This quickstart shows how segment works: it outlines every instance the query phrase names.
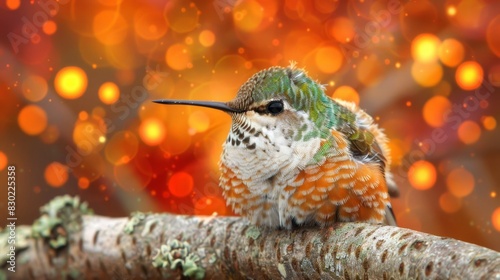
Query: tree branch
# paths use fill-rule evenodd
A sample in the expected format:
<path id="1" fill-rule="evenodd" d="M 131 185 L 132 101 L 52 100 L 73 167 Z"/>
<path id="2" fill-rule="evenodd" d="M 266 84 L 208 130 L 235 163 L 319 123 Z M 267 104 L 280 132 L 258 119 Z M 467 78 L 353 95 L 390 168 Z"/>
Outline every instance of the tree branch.
<path id="1" fill-rule="evenodd" d="M 186 277 L 211 279 L 234 278 L 275 279 L 283 278 L 292 279 L 380 279 L 437 278 L 500 279 L 500 253 L 481 247 L 449 238 L 439 237 L 403 228 L 362 223 L 341 223 L 329 228 L 303 228 L 296 230 L 275 230 L 258 228 L 237 217 L 207 217 L 136 213 L 130 218 L 115 218 L 87 215 L 65 215 L 70 218 L 51 228 L 49 236 L 26 237 L 25 245 L 16 255 L 16 273 L 6 271 L 7 265 L 3 265 L 3 272 L 9 279 L 100 278 L 131 279 L 178 278 Z M 62 237 L 68 237 L 64 245 L 53 241 Z M 74 225 L 76 219 L 80 226 Z"/>

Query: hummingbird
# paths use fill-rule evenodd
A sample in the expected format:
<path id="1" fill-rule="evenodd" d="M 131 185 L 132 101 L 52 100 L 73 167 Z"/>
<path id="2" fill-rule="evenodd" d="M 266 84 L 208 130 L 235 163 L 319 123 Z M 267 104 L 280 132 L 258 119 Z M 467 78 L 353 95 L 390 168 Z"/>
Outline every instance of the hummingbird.
<path id="1" fill-rule="evenodd" d="M 232 118 L 232 124 L 223 148 L 219 165 L 221 174 L 220 183 L 226 203 L 231 206 L 235 213 L 245 216 L 254 224 L 273 228 L 288 229 L 304 226 L 329 226 L 337 222 L 348 222 L 359 221 L 396 225 L 389 198 L 398 196 L 398 189 L 393 180 L 390 171 L 390 155 L 386 136 L 370 116 L 353 103 L 331 98 L 325 94 L 325 88 L 307 75 L 306 71 L 292 65 L 285 67 L 276 66 L 259 71 L 248 79 L 239 89 L 235 98 L 227 102 L 180 100 L 154 100 L 153 102 L 172 105 L 189 105 L 207 107 L 224 111 Z"/>

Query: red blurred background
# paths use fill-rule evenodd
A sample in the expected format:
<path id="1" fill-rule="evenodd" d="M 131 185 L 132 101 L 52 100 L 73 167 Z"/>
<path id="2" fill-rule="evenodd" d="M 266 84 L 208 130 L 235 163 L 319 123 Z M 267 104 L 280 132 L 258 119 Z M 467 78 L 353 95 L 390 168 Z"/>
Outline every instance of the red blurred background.
<path id="1" fill-rule="evenodd" d="M 500 250 L 500 160 L 498 120 L 500 116 L 500 2 L 492 0 L 403 1 L 393 0 L 312 1 L 216 0 L 211 1 L 65 0 L 1 0 L 0 5 L 0 175 L 4 187 L 7 181 L 7 166 L 15 165 L 17 170 L 16 209 L 19 224 L 30 224 L 39 214 L 38 208 L 55 196 L 65 194 L 78 195 L 101 215 L 124 216 L 133 211 L 165 211 L 184 214 L 231 215 L 218 188 L 218 160 L 231 120 L 223 113 L 207 109 L 153 104 L 151 100 L 161 98 L 200 99 L 226 101 L 234 97 L 240 85 L 257 71 L 275 65 L 285 66 L 294 60 L 325 86 L 328 95 L 356 102 L 377 120 L 389 135 L 395 175 L 402 197 L 392 200 L 400 226 L 444 236 L 448 236 Z M 7 190 L 5 186 L 0 193 L 0 221 L 7 217 Z"/>

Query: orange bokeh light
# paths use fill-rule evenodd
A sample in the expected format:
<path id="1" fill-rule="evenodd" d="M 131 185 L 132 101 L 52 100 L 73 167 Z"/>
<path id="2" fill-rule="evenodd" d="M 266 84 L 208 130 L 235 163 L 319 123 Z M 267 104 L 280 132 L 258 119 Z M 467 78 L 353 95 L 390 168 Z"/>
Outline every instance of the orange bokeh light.
<path id="1" fill-rule="evenodd" d="M 473 61 L 466 61 L 459 65 L 456 71 L 455 78 L 457 83 L 462 89 L 467 90 L 473 90 L 479 87 L 483 80 L 483 70 L 481 66 L 477 62 Z"/>
<path id="2" fill-rule="evenodd" d="M 51 144 L 53 143 L 59 138 L 60 134 L 58 126 L 54 125 L 48 125 L 48 126 L 40 135 L 41 140 L 45 143 L 47 144 Z"/>
<path id="3" fill-rule="evenodd" d="M 145 7 L 135 13 L 134 18 L 134 29 L 137 35 L 146 40 L 158 40 L 167 33 L 168 29 L 168 25 L 161 11 L 157 9 Z"/>
<path id="4" fill-rule="evenodd" d="M 21 1 L 19 0 L 6 0 L 6 3 L 5 3 L 8 9 L 13 10 L 15 10 L 19 8 L 21 3 Z"/>
<path id="5" fill-rule="evenodd" d="M 42 25 L 42 29 L 45 34 L 50 35 L 54 34 L 57 30 L 57 24 L 52 20 L 48 20 Z"/>
<path id="6" fill-rule="evenodd" d="M 495 229 L 495 230 L 500 231 L 500 206 L 493 211 L 491 219 L 492 220 L 492 224 Z"/>
<path id="7" fill-rule="evenodd" d="M 412 56 L 414 60 L 423 63 L 431 63 L 436 61 L 438 56 L 438 49 L 441 42 L 438 37 L 432 34 L 426 33 L 425 34 L 421 34 L 414 38 L 411 45 L 411 50 Z"/>
<path id="8" fill-rule="evenodd" d="M 352 20 L 346 17 L 337 17 L 331 22 L 331 26 L 329 32 L 338 42 L 343 43 L 351 42 L 356 34 L 355 26 Z"/>
<path id="9" fill-rule="evenodd" d="M 4 152 L 0 151 L 0 171 L 2 171 L 7 165 L 8 161 L 7 157 Z"/>
<path id="10" fill-rule="evenodd" d="M 492 116 L 487 116 L 482 119 L 482 123 L 485 129 L 490 130 L 490 131 L 495 129 L 497 124 L 496 119 Z"/>
<path id="11" fill-rule="evenodd" d="M 168 182 L 168 189 L 173 196 L 180 197 L 185 197 L 192 193 L 194 185 L 193 179 L 191 175 L 185 172 L 180 171 L 182 172 L 177 172 L 172 175 L 169 179 Z"/>
<path id="12" fill-rule="evenodd" d="M 475 183 L 474 176 L 467 170 L 461 167 L 452 170 L 448 175 L 446 179 L 448 189 L 450 193 L 457 197 L 463 197 L 467 196 L 472 193 Z"/>
<path id="13" fill-rule="evenodd" d="M 18 116 L 18 122 L 19 126 L 23 132 L 29 135 L 37 135 L 41 133 L 46 129 L 47 125 L 47 116 L 44 110 L 40 107 L 36 105 L 27 105 L 21 110 Z"/>
<path id="14" fill-rule="evenodd" d="M 421 160 L 412 164 L 408 172 L 408 178 L 410 183 L 415 189 L 420 190 L 425 190 L 429 189 L 433 187 L 436 181 L 437 173 L 436 175 L 436 170 L 433 164 L 427 161 Z"/>
<path id="15" fill-rule="evenodd" d="M 129 131 L 120 131 L 115 133 L 107 143 L 105 150 L 105 154 L 106 158 L 111 164 L 116 165 L 122 165 L 127 163 L 131 161 L 136 155 L 138 151 L 139 142 L 135 134 Z"/>
<path id="16" fill-rule="evenodd" d="M 201 31 L 198 38 L 201 45 L 205 47 L 209 47 L 213 45 L 215 43 L 216 37 L 214 33 L 212 31 L 208 30 L 205 30 Z"/>
<path id="17" fill-rule="evenodd" d="M 120 91 L 118 87 L 115 83 L 111 82 L 105 82 L 99 87 L 98 94 L 99 98 L 103 103 L 108 104 L 112 104 L 119 100 L 120 95 Z"/>
<path id="18" fill-rule="evenodd" d="M 442 194 L 439 198 L 439 204 L 442 210 L 447 213 L 454 213 L 458 211 L 462 206 L 462 202 L 461 198 L 459 198 L 453 195 L 448 192 Z"/>
<path id="19" fill-rule="evenodd" d="M 445 65 L 450 67 L 454 67 L 458 65 L 463 60 L 465 51 L 463 45 L 458 40 L 450 38 L 443 41 L 439 47 L 438 53 L 440 61 Z"/>
<path id="20" fill-rule="evenodd" d="M 334 73 L 338 71 L 342 65 L 343 60 L 343 56 L 340 50 L 336 47 L 330 46 L 322 47 L 317 50 L 315 54 L 315 62 L 319 70 L 325 73 L 329 74 Z"/>
<path id="21" fill-rule="evenodd" d="M 47 183 L 49 185 L 56 188 L 63 186 L 67 181 L 68 179 L 68 168 L 64 165 L 58 162 L 52 162 L 45 168 L 44 175 L 45 180 Z"/>
<path id="22" fill-rule="evenodd" d="M 78 98 L 83 95 L 87 87 L 88 80 L 85 72 L 81 68 L 74 66 L 69 66 L 61 69 L 56 75 L 54 82 L 55 89 L 59 95 L 65 98 L 70 99 L 74 99 Z"/>
<path id="23" fill-rule="evenodd" d="M 481 128 L 476 122 L 468 120 L 461 123 L 457 131 L 458 137 L 460 141 L 466 144 L 472 144 L 478 141 L 481 135 Z"/>
<path id="24" fill-rule="evenodd" d="M 37 102 L 43 99 L 46 95 L 48 90 L 48 86 L 46 80 L 43 78 L 39 76 L 34 75 L 30 75 L 23 81 L 22 86 L 22 92 L 24 97 L 28 100 L 33 102 Z"/>
<path id="25" fill-rule="evenodd" d="M 341 86 L 336 89 L 332 95 L 332 98 L 337 98 L 343 100 L 352 102 L 356 104 L 357 105 L 359 105 L 360 99 L 359 95 L 355 89 L 349 86 Z"/>
<path id="26" fill-rule="evenodd" d="M 252 32 L 258 29 L 264 19 L 264 9 L 258 1 L 252 0 L 237 1 L 233 9 L 233 18 L 235 27 L 245 32 Z"/>
<path id="27" fill-rule="evenodd" d="M 87 189 L 89 187 L 90 183 L 89 179 L 85 177 L 82 177 L 78 179 L 78 187 L 81 189 Z"/>
<path id="28" fill-rule="evenodd" d="M 435 62 L 424 63 L 418 62 L 414 62 L 412 65 L 411 72 L 412 76 L 416 82 L 420 85 L 424 87 L 432 87 L 438 84 L 441 80 L 443 76 L 443 68 L 439 63 Z"/>
<path id="29" fill-rule="evenodd" d="M 98 41 L 105 45 L 115 45 L 119 44 L 125 40 L 128 30 L 128 26 L 126 21 L 122 15 L 118 13 L 118 10 L 102 10 L 94 17 L 93 22 L 93 31 L 95 36 Z"/>
<path id="30" fill-rule="evenodd" d="M 192 1 L 191 3 L 184 1 L 173 1 L 169 4 L 169 8 L 164 12 L 164 16 L 167 21 L 169 25 L 171 30 L 178 33 L 185 33 L 193 30 L 199 25 L 199 21 L 200 11 Z"/>
<path id="31" fill-rule="evenodd" d="M 451 103 L 447 97 L 441 96 L 434 96 L 427 101 L 424 106 L 422 110 L 423 117 L 427 124 L 433 127 L 441 127 L 445 122 L 445 118 L 446 114 L 452 107 Z"/>
<path id="32" fill-rule="evenodd" d="M 195 111 L 189 115 L 188 122 L 189 126 L 197 132 L 200 133 L 205 131 L 209 128 L 210 122 L 210 120 L 208 116 L 205 112 L 201 111 Z"/>
<path id="33" fill-rule="evenodd" d="M 74 142 L 78 148 L 86 153 L 89 153 L 93 151 L 99 151 L 102 147 L 103 141 L 101 141 L 106 135 L 106 128 L 107 128 L 102 119 L 95 117 L 87 118 L 84 122 L 78 119 L 74 125 L 72 137 Z"/>
<path id="34" fill-rule="evenodd" d="M 156 118 L 149 118 L 142 121 L 139 130 L 139 135 L 142 141 L 146 144 L 150 146 L 155 146 L 159 144 L 164 140 L 166 133 L 164 124 Z"/>
<path id="35" fill-rule="evenodd" d="M 179 43 L 170 46 L 167 51 L 165 57 L 167 65 L 174 70 L 183 70 L 187 68 L 191 65 L 192 61 L 191 60 L 191 55 L 186 45 Z"/>
<path id="36" fill-rule="evenodd" d="M 377 55 L 373 54 L 363 58 L 357 66 L 356 76 L 359 81 L 363 84 L 367 86 L 371 86 L 377 83 L 380 79 L 384 72 L 384 68 L 382 63 L 379 59 Z"/>
<path id="37" fill-rule="evenodd" d="M 486 33 L 486 41 L 491 51 L 498 57 L 500 57 L 500 38 L 498 35 L 498 30 L 500 30 L 500 15 L 498 15 L 490 22 L 487 28 Z"/>

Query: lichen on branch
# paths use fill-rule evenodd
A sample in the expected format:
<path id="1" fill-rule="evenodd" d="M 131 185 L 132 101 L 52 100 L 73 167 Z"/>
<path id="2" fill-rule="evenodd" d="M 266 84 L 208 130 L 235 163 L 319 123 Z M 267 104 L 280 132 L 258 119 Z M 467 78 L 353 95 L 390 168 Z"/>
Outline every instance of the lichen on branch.
<path id="1" fill-rule="evenodd" d="M 3 272 L 10 279 L 56 279 L 64 277 L 72 279 L 91 278 L 136 279 L 179 279 L 187 277 L 195 279 L 230 279 L 234 278 L 273 279 L 358 279 L 407 279 L 412 278 L 429 279 L 434 278 L 500 279 L 500 253 L 475 245 L 448 238 L 435 236 L 403 228 L 362 223 L 341 223 L 329 228 L 302 228 L 294 230 L 276 230 L 257 227 L 238 217 L 210 217 L 136 213 L 128 218 L 113 218 L 90 215 L 80 213 L 71 219 L 80 221 L 80 226 L 68 229 L 65 224 L 73 222 L 65 220 L 57 227 L 63 227 L 69 241 L 62 247 L 52 248 L 49 238 L 28 236 L 24 251 L 18 252 L 18 258 L 25 261 L 18 263 L 17 273 Z"/>

